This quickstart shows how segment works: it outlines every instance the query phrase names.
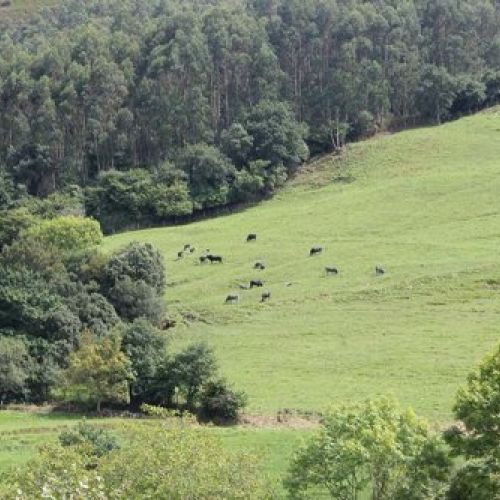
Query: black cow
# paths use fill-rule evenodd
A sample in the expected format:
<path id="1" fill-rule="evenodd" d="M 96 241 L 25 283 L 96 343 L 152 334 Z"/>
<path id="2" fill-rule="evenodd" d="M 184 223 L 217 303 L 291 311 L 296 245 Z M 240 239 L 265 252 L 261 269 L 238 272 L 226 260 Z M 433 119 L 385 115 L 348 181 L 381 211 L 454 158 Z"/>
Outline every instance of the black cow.
<path id="1" fill-rule="evenodd" d="M 212 263 L 216 262 L 217 263 L 223 263 L 223 257 L 221 256 L 209 254 L 207 255 L 206 256 L 207 260 L 208 260 Z"/>
<path id="2" fill-rule="evenodd" d="M 308 255 L 312 256 L 317 255 L 323 252 L 323 247 L 319 246 L 315 246 L 310 249 L 310 254 Z"/>
<path id="3" fill-rule="evenodd" d="M 375 270 L 376 275 L 381 275 L 385 274 L 385 269 L 379 266 L 377 266 L 376 265 Z"/>
<path id="4" fill-rule="evenodd" d="M 228 304 L 233 304 L 239 301 L 239 295 L 235 294 L 229 294 L 226 298 L 225 303 Z"/>
<path id="5" fill-rule="evenodd" d="M 248 233 L 246 240 L 247 242 L 256 241 L 257 239 L 257 235 L 254 233 L 250 233 L 249 235 Z"/>
<path id="6" fill-rule="evenodd" d="M 271 299 L 271 292 L 269 291 L 265 291 L 267 292 L 263 292 L 261 296 L 261 302 L 265 302 Z"/>
<path id="7" fill-rule="evenodd" d="M 325 267 L 325 271 L 327 275 L 338 275 L 339 273 L 339 272 L 338 268 L 334 267 Z"/>
<path id="8" fill-rule="evenodd" d="M 266 266 L 264 262 L 256 262 L 254 266 L 254 269 L 265 270 L 266 268 Z"/>
<path id="9" fill-rule="evenodd" d="M 250 288 L 257 287 L 263 287 L 264 284 L 263 284 L 262 280 L 251 280 L 249 284 Z"/>

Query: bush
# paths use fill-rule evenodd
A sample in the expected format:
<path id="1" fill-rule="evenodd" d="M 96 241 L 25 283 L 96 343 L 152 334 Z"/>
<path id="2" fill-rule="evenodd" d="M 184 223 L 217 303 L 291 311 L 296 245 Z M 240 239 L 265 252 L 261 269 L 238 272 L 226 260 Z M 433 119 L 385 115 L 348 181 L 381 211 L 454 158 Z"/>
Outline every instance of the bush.
<path id="1" fill-rule="evenodd" d="M 132 321 L 138 318 L 143 318 L 147 319 L 154 324 L 159 324 L 165 312 L 164 301 L 162 297 L 158 295 L 155 289 L 142 280 L 134 281 L 128 276 L 124 276 L 116 281 L 112 288 L 108 292 L 107 297 L 121 318 L 127 321 Z"/>
<path id="2" fill-rule="evenodd" d="M 36 225 L 33 225 L 23 232 L 23 237 L 37 242 L 46 247 L 51 247 L 67 255 L 88 249 L 101 243 L 103 236 L 98 222 L 94 220 L 87 218 L 72 216 L 62 216 L 57 218 L 44 221 Z"/>
<path id="3" fill-rule="evenodd" d="M 209 382 L 205 385 L 200 396 L 200 411 L 202 418 L 218 422 L 233 422 L 237 421 L 240 411 L 246 406 L 247 398 L 243 392 L 235 392 L 228 386 L 226 381 L 223 379 Z"/>
<path id="4" fill-rule="evenodd" d="M 127 445 L 97 459 L 92 454 L 93 448 L 83 444 L 72 446 L 51 445 L 45 447 L 23 467 L 5 476 L 2 481 L 4 490 L 12 491 L 10 498 L 26 499 L 31 498 L 76 498 L 80 499 L 123 498 L 143 499 L 152 498 L 180 500 L 185 499 L 267 499 L 276 498 L 275 493 L 262 474 L 261 468 L 254 457 L 247 454 L 230 452 L 209 432 L 184 426 L 173 422 L 166 425 L 149 421 L 145 423 L 127 424 L 123 430 L 129 439 Z M 89 469 L 89 462 L 96 465 Z"/>
<path id="5" fill-rule="evenodd" d="M 145 243 L 132 242 L 128 246 L 112 255 L 105 268 L 106 282 L 105 287 L 111 287 L 123 278 L 127 277 L 134 281 L 142 281 L 153 288 L 158 294 L 162 294 L 165 290 L 166 278 L 165 273 L 164 260 L 160 252 L 151 244 Z"/>
<path id="6" fill-rule="evenodd" d="M 76 427 L 61 433 L 58 438 L 60 444 L 64 447 L 80 445 L 86 444 L 90 447 L 92 454 L 100 458 L 113 450 L 120 448 L 119 447 L 116 437 L 108 431 L 104 429 L 96 427 L 85 422 L 80 422 Z"/>
<path id="7" fill-rule="evenodd" d="M 215 147 L 205 144 L 197 144 L 188 146 L 182 150 L 177 159 L 176 164 L 178 168 L 185 172 L 189 180 L 189 189 L 194 208 L 197 210 L 214 207 L 226 204 L 229 200 L 230 184 L 235 174 L 235 170 L 234 166 L 228 158 Z"/>

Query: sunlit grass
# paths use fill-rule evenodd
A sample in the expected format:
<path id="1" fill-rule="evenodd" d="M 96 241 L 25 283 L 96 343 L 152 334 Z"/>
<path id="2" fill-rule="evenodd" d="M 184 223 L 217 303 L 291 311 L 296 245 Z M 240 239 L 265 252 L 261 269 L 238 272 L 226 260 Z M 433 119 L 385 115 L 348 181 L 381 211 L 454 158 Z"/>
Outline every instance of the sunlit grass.
<path id="1" fill-rule="evenodd" d="M 169 282 L 166 298 L 169 312 L 180 321 L 172 335 L 176 347 L 193 340 L 205 340 L 215 348 L 225 376 L 250 395 L 250 411 L 272 413 L 281 407 L 320 409 L 332 401 L 358 399 L 390 392 L 425 416 L 438 421 L 449 420 L 455 391 L 472 367 L 499 340 L 500 287 L 495 280 L 500 280 L 500 114 L 495 110 L 438 127 L 430 127 L 381 137 L 351 146 L 343 160 L 324 159 L 316 171 L 298 177 L 271 201 L 234 214 L 183 226 L 124 233 L 105 240 L 108 251 L 134 240 L 152 242 L 164 252 Z M 273 296 L 270 303 L 260 304 L 260 290 L 240 291 L 237 286 L 255 277 L 262 278 Z M 208 249 L 225 257 L 224 265 L 199 265 L 200 250 Z M 179 261 L 175 257 L 185 242 L 198 248 L 194 255 Z M 324 265 L 337 265 L 342 272 L 338 277 L 325 277 Z M 233 306 L 223 304 L 227 293 L 240 293 L 240 304 Z M 325 254 L 312 258 L 308 256 L 311 245 L 324 245 Z M 252 270 L 255 260 L 265 260 L 269 268 L 262 272 Z M 387 275 L 375 277 L 374 265 L 384 265 Z M 244 243 L 248 232 L 258 233 L 257 243 Z"/>

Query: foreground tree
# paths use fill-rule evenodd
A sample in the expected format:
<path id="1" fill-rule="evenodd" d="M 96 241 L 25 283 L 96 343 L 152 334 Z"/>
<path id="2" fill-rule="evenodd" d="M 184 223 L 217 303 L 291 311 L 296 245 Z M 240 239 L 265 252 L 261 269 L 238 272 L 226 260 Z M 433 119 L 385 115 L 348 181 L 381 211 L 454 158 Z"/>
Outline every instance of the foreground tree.
<path id="1" fill-rule="evenodd" d="M 444 486 L 450 465 L 447 453 L 439 439 L 431 434 L 426 422 L 416 417 L 412 410 L 401 411 L 394 401 L 387 399 L 379 399 L 358 404 L 334 407 L 324 417 L 322 430 L 297 453 L 291 465 L 285 485 L 293 498 L 302 498 L 311 493 L 318 496 L 327 493 L 334 499 L 353 500 L 370 487 L 372 500 L 393 499 L 418 499 L 433 498 Z"/>
<path id="2" fill-rule="evenodd" d="M 246 454 L 229 452 L 209 431 L 186 427 L 175 419 L 165 424 L 150 421 L 126 425 L 122 430 L 128 438 L 128 445 L 96 457 L 94 445 L 89 446 L 84 442 L 69 446 L 53 445 L 47 446 L 24 467 L 5 477 L 0 486 L 0 491 L 6 499 L 59 498 L 70 498 L 92 500 L 111 498 L 132 498 L 136 499 L 165 498 L 176 500 L 189 499 L 264 499 L 276 498 L 254 457 Z M 89 463 L 95 464 L 92 468 L 87 467 Z"/>
<path id="3" fill-rule="evenodd" d="M 481 500 L 496 498 L 500 497 L 500 345 L 494 353 L 486 357 L 477 370 L 469 375 L 466 385 L 459 390 L 454 410 L 456 418 L 461 421 L 462 425 L 454 426 L 445 433 L 445 438 L 452 447 L 454 453 L 465 457 L 468 461 L 458 470 L 453 478 L 448 496 L 451 500 L 464 500 L 470 498 Z"/>
<path id="4" fill-rule="evenodd" d="M 81 344 L 79 349 L 70 354 L 68 367 L 63 373 L 61 386 L 63 398 L 69 401 L 87 402 L 96 405 L 96 411 L 100 412 L 102 402 L 129 403 L 129 383 L 133 378 L 130 361 L 122 351 L 119 337 L 111 336 L 99 341 L 94 339 L 88 331 L 82 338 Z"/>

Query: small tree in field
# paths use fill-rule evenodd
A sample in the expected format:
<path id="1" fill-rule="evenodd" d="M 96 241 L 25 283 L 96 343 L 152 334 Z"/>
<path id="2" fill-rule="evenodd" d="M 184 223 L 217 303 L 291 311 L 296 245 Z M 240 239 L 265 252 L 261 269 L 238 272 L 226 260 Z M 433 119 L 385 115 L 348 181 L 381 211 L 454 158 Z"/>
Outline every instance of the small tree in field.
<path id="1" fill-rule="evenodd" d="M 68 367 L 63 374 L 62 388 L 65 399 L 73 401 L 86 401 L 96 405 L 96 411 L 100 411 L 102 402 L 129 402 L 129 382 L 133 377 L 130 360 L 121 350 L 120 339 L 114 336 L 98 341 L 87 332 L 83 337 L 80 348 L 70 354 Z"/>
<path id="2" fill-rule="evenodd" d="M 384 398 L 359 404 L 334 407 L 325 416 L 322 429 L 309 443 L 299 450 L 292 462 L 285 485 L 293 498 L 302 498 L 311 493 L 317 496 L 328 494 L 334 499 L 356 500 L 363 491 L 370 489 L 372 500 L 394 499 L 421 499 L 432 498 L 444 486 L 449 466 L 448 456 L 439 439 L 431 435 L 427 424 L 410 410 L 402 412 L 392 400 Z"/>

